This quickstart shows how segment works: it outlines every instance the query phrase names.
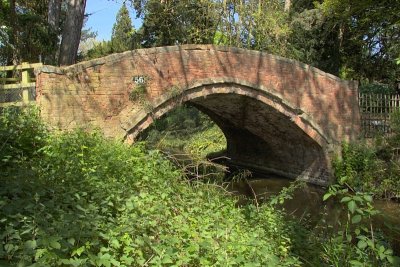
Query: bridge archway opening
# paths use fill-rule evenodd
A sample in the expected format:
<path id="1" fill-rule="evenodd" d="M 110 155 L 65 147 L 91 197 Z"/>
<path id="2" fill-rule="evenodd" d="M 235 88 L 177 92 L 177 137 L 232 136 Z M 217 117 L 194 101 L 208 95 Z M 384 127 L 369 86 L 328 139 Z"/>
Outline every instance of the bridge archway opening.
<path id="1" fill-rule="evenodd" d="M 149 147 L 159 149 L 169 154 L 175 154 L 185 159 L 192 157 L 196 158 L 209 156 L 207 154 L 223 154 L 226 150 L 226 139 L 224 134 L 221 130 L 209 116 L 188 102 L 186 102 L 163 115 L 159 118 L 155 119 L 153 123 L 139 134 L 136 140 L 141 141 L 145 141 Z"/>
<path id="2" fill-rule="evenodd" d="M 328 165 L 328 157 L 326 153 L 326 148 L 329 144 L 328 140 L 308 118 L 299 110 L 291 107 L 281 101 L 275 95 L 261 94 L 258 89 L 236 84 L 215 84 L 211 85 L 204 85 L 184 90 L 178 95 L 164 95 L 154 102 L 153 112 L 144 114 L 142 120 L 131 128 L 126 138 L 132 140 L 136 138 L 140 132 L 146 129 L 158 118 L 166 114 L 183 103 L 193 106 L 210 117 L 213 122 L 217 124 L 224 134 L 227 142 L 226 155 L 230 160 L 229 164 L 262 172 L 267 172 L 294 179 L 302 179 L 317 184 L 325 184 L 329 180 Z"/>

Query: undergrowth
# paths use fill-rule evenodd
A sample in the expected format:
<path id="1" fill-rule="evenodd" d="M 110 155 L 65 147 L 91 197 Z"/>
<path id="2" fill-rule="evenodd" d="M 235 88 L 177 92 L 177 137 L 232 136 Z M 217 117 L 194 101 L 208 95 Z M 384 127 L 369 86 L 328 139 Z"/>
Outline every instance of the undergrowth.
<path id="1" fill-rule="evenodd" d="M 349 143 L 343 143 L 341 154 L 334 160 L 333 164 L 335 175 L 341 184 L 345 184 L 350 187 L 355 191 L 360 192 L 367 192 L 371 193 L 377 198 L 382 198 L 400 200 L 400 159 L 399 155 L 400 149 L 400 113 L 397 112 L 392 114 L 391 123 L 392 133 L 386 136 L 378 136 L 368 142 L 364 141 Z"/>
<path id="2" fill-rule="evenodd" d="M 364 195 L 340 199 L 349 209 L 349 223 L 338 231 L 318 231 L 284 215 L 275 205 L 287 198 L 290 190 L 285 191 L 269 203 L 260 203 L 237 206 L 237 199 L 216 184 L 187 179 L 184 172 L 177 168 L 158 151 L 145 149 L 143 143 L 130 147 L 115 141 L 105 139 L 97 132 L 90 133 L 78 130 L 66 133 L 49 133 L 35 110 L 4 110 L 0 118 L 0 158 L 1 162 L 0 193 L 0 265 L 23 266 L 387 266 L 395 262 L 390 249 L 376 233 L 372 241 L 361 223 L 368 219 L 370 198 Z M 347 193 L 336 188 L 328 197 Z M 351 222 L 360 232 L 348 226 Z M 357 208 L 352 206 L 351 201 L 357 202 Z"/>
<path id="3" fill-rule="evenodd" d="M 251 205 L 238 208 L 234 199 L 217 186 L 195 182 L 190 183 L 182 177 L 182 173 L 176 169 L 156 151 L 147 151 L 141 146 L 128 147 L 120 143 L 104 139 L 100 134 L 78 131 L 61 134 L 46 134 L 35 128 L 27 127 L 26 131 L 32 130 L 28 139 L 33 142 L 24 142 L 18 150 L 11 149 L 20 140 L 21 136 L 11 135 L 2 141 L 1 159 L 8 164 L 0 179 L 0 261 L 1 265 L 37 266 L 226 266 L 300 266 L 300 260 L 294 255 L 291 234 L 294 226 L 285 222 L 282 214 L 266 206 L 258 209 Z M 28 113 L 22 112 L 21 120 L 36 120 Z M 6 129 L 3 124 L 0 128 L 4 137 L 10 131 L 10 123 Z M 36 143 L 36 136 L 40 136 L 41 143 Z"/>

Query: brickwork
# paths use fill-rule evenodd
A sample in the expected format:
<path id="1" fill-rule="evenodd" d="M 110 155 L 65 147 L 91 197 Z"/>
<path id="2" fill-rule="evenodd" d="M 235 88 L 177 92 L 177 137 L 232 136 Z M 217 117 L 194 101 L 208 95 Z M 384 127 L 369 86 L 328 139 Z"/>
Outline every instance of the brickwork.
<path id="1" fill-rule="evenodd" d="M 181 103 L 188 101 L 209 115 L 221 128 L 227 137 L 228 145 L 228 155 L 235 161 L 249 165 L 254 165 L 280 173 L 293 178 L 302 178 L 319 183 L 326 183 L 330 174 L 329 160 L 341 141 L 357 138 L 359 131 L 359 115 L 357 97 L 357 87 L 355 83 L 343 80 L 302 63 L 255 51 L 207 45 L 188 45 L 137 50 L 113 55 L 63 68 L 45 66 L 37 72 L 37 98 L 43 118 L 56 128 L 66 130 L 78 127 L 100 128 L 106 136 L 132 141 L 138 133 L 151 124 L 154 118 L 161 116 Z"/>

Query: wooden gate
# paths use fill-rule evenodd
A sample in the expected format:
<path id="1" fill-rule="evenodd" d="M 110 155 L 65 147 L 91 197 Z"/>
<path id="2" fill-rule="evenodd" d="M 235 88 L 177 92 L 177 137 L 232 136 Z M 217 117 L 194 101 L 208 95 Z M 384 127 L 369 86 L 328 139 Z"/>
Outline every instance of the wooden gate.
<path id="1" fill-rule="evenodd" d="M 21 65 L 13 66 L 0 66 L 0 107 L 12 106 L 23 106 L 35 101 L 35 95 L 36 93 L 35 86 L 34 69 L 42 66 L 42 63 L 28 64 L 30 63 L 22 63 Z"/>

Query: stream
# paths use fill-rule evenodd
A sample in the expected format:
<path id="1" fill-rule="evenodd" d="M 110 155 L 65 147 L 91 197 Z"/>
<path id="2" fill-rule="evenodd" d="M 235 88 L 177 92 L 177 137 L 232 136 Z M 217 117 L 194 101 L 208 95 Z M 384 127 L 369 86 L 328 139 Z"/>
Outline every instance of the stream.
<path id="1" fill-rule="evenodd" d="M 328 188 L 305 183 L 290 193 L 292 199 L 286 199 L 283 204 L 277 207 L 284 209 L 287 215 L 303 222 L 312 228 L 319 224 L 336 226 L 340 223 L 346 223 L 347 208 L 343 209 L 342 204 L 332 199 L 323 202 L 323 197 Z M 246 179 L 237 179 L 229 180 L 223 184 L 227 191 L 239 197 L 238 205 L 244 205 L 250 201 L 260 204 L 269 200 L 269 198 L 275 196 L 280 193 L 283 188 L 288 187 L 295 181 L 272 174 L 254 174 Z M 374 200 L 373 205 L 380 213 L 373 218 L 374 231 L 382 231 L 388 241 L 389 240 L 396 255 L 400 255 L 400 203 L 386 200 Z M 200 163 L 191 164 L 195 161 L 187 154 L 178 150 L 172 149 L 166 149 L 163 153 L 179 167 L 186 166 L 195 166 Z M 217 175 L 224 175 L 223 168 L 219 169 L 210 169 L 205 168 L 200 176 L 209 174 L 216 171 Z M 218 164 L 226 163 L 225 160 L 212 161 Z"/>
<path id="2" fill-rule="evenodd" d="M 308 184 L 304 184 L 293 192 L 292 199 L 287 199 L 281 207 L 284 209 L 287 214 L 301 220 L 307 220 L 307 223 L 312 226 L 317 224 L 323 217 L 322 213 L 326 213 L 325 219 L 328 224 L 334 225 L 339 222 L 343 222 L 346 218 L 347 211 L 343 209 L 341 204 L 332 200 L 324 202 L 322 199 L 327 189 L 322 187 Z M 251 198 L 254 202 L 255 197 L 258 203 L 265 201 L 270 197 L 280 193 L 283 188 L 288 186 L 294 181 L 287 179 L 272 175 L 260 177 L 254 177 L 248 180 L 236 181 L 230 182 L 227 188 L 231 192 L 240 197 L 240 202 L 244 202 Z M 376 229 L 381 229 L 385 235 L 391 240 L 394 250 L 398 256 L 400 253 L 400 203 L 392 201 L 380 200 L 374 200 L 373 206 L 381 213 L 373 218 L 373 224 Z"/>

